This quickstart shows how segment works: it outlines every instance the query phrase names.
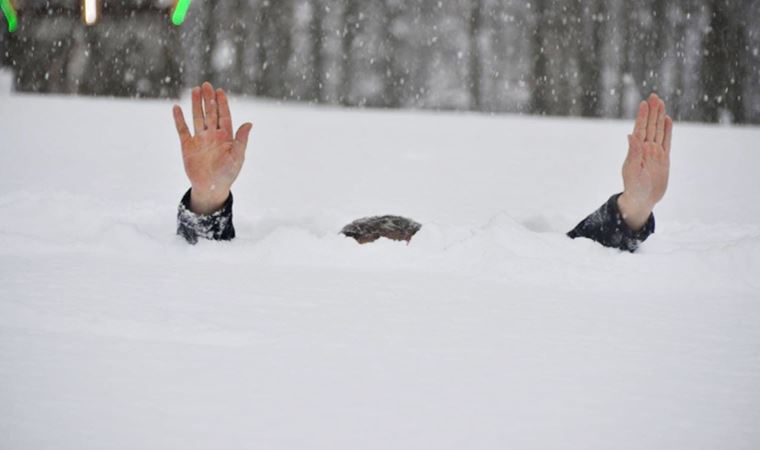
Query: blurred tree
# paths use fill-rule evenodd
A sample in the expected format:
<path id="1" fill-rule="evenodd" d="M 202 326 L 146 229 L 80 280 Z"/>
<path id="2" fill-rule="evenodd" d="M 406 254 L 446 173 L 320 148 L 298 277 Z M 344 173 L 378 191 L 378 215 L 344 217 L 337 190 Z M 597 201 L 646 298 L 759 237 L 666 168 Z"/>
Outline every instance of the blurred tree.
<path id="1" fill-rule="evenodd" d="M 745 92 L 744 88 L 747 75 L 748 55 L 748 44 L 745 20 L 742 15 L 732 36 L 733 40 L 733 48 L 736 49 L 736 55 L 729 67 L 729 88 L 727 94 L 727 107 L 732 117 L 732 122 L 743 123 L 746 121 L 745 103 Z"/>
<path id="2" fill-rule="evenodd" d="M 352 91 L 354 71 L 354 45 L 360 26 L 360 21 L 362 18 L 359 11 L 359 4 L 357 0 L 344 0 L 343 5 L 343 9 L 341 34 L 342 38 L 341 59 L 342 62 L 340 103 L 344 105 L 352 105 Z"/>
<path id="3" fill-rule="evenodd" d="M 7 42 L 8 38 L 5 36 L 9 33 L 4 32 L 0 32 L 0 67 L 5 66 L 9 64 L 9 59 L 10 55 Z"/>
<path id="4" fill-rule="evenodd" d="M 482 75 L 481 64 L 480 35 L 482 27 L 483 4 L 482 0 L 471 0 L 469 15 L 469 73 L 468 80 L 471 93 L 471 104 L 470 108 L 474 110 L 480 110 L 482 102 L 481 99 L 481 83 Z"/>
<path id="5" fill-rule="evenodd" d="M 15 88 L 22 91 L 39 92 L 73 92 L 96 95 L 163 97 L 176 97 L 183 83 L 178 59 L 180 55 L 178 37 L 169 25 L 168 9 L 148 2 L 127 3 L 118 1 L 103 1 L 102 14 L 98 24 L 81 31 L 80 9 L 77 2 L 59 0 L 55 1 L 31 1 L 23 3 L 19 9 L 21 21 L 19 29 L 13 36 L 10 57 L 16 76 Z"/>
<path id="6" fill-rule="evenodd" d="M 662 83 L 664 63 L 670 50 L 668 47 L 668 38 L 671 29 L 668 18 L 666 8 L 667 4 L 666 0 L 652 0 L 648 7 L 648 19 L 643 38 L 642 43 L 644 47 L 644 57 L 645 69 L 642 75 L 643 79 L 642 82 L 643 90 L 653 90 L 662 95 L 663 88 Z"/>
<path id="7" fill-rule="evenodd" d="M 383 0 L 382 5 L 382 28 L 384 31 L 381 44 L 381 54 L 383 78 L 383 104 L 385 107 L 396 108 L 400 107 L 403 93 L 402 87 L 404 83 L 404 74 L 397 58 L 401 49 L 401 38 L 399 34 L 400 23 L 399 22 L 404 10 L 404 6 L 403 2 L 396 0 Z"/>
<path id="8" fill-rule="evenodd" d="M 760 123 L 760 26 L 760 2 L 749 0 L 567 0 L 451 0 L 379 0 L 373 3 L 356 0 L 241 0 L 193 2 L 186 24 L 177 30 L 168 25 L 167 0 L 104 0 L 101 21 L 92 28 L 81 25 L 78 0 L 23 0 L 19 32 L 0 35 L 0 62 L 10 65 L 16 74 L 16 89 L 40 92 L 76 92 L 96 95 L 175 96 L 184 85 L 209 80 L 232 91 L 271 98 L 360 106 L 530 112 L 537 114 L 631 117 L 640 98 L 655 89 L 665 97 L 676 119 Z"/>
<path id="9" fill-rule="evenodd" d="M 549 105 L 549 87 L 550 83 L 548 69 L 546 42 L 546 38 L 548 23 L 548 19 L 547 0 L 535 0 L 534 5 L 535 28 L 533 34 L 533 70 L 532 76 L 533 86 L 531 104 L 531 113 L 543 115 L 549 113 L 548 109 Z"/>
<path id="10" fill-rule="evenodd" d="M 324 38 L 324 33 L 323 26 L 325 19 L 324 15 L 326 6 L 319 0 L 311 0 L 310 7 L 311 16 L 310 23 L 310 35 L 312 45 L 311 52 L 311 71 L 309 91 L 307 97 L 309 99 L 316 102 L 323 101 L 322 92 L 324 84 L 324 78 L 326 73 L 323 54 Z"/>
<path id="11" fill-rule="evenodd" d="M 736 8 L 726 0 L 710 0 L 710 19 L 708 31 L 703 42 L 703 57 L 701 67 L 701 78 L 703 94 L 702 103 L 702 117 L 705 121 L 714 122 L 722 119 L 721 112 L 730 113 L 730 120 L 741 122 L 745 121 L 744 106 L 742 101 L 744 81 L 746 70 L 744 66 L 747 58 L 746 52 L 747 42 L 745 25 L 739 20 L 741 10 Z"/>
<path id="12" fill-rule="evenodd" d="M 202 28 L 202 40 L 199 48 L 201 55 L 201 59 L 200 77 L 199 82 L 207 81 L 216 82 L 212 57 L 216 46 L 216 15 L 215 6 L 216 2 L 201 2 Z"/>
<path id="13" fill-rule="evenodd" d="M 583 6 L 583 14 L 586 19 L 583 31 L 582 43 L 578 53 L 581 82 L 581 116 L 592 117 L 600 115 L 600 96 L 605 92 L 602 80 L 602 72 L 604 65 L 603 55 L 605 28 L 608 18 L 605 0 L 586 0 Z"/>

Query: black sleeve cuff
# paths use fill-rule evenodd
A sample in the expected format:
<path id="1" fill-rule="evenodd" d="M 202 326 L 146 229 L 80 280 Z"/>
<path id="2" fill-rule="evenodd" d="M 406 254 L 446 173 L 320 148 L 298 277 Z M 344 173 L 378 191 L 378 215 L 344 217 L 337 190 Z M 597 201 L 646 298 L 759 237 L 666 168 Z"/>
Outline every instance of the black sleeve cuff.
<path id="1" fill-rule="evenodd" d="M 617 202 L 618 198 L 621 194 L 615 194 L 601 207 L 582 221 L 566 235 L 572 238 L 583 237 L 591 239 L 605 246 L 627 251 L 634 252 L 642 242 L 655 232 L 655 219 L 652 213 L 640 231 L 632 231 L 625 222 L 619 210 Z"/>
<path id="2" fill-rule="evenodd" d="M 235 232 L 232 220 L 232 212 L 233 198 L 231 193 L 221 208 L 213 213 L 208 215 L 200 215 L 191 211 L 190 206 L 190 200 L 191 190 L 188 190 L 183 197 L 178 207 L 177 222 L 177 234 L 182 236 L 191 244 L 196 244 L 199 238 L 214 240 L 232 240 L 235 236 Z"/>

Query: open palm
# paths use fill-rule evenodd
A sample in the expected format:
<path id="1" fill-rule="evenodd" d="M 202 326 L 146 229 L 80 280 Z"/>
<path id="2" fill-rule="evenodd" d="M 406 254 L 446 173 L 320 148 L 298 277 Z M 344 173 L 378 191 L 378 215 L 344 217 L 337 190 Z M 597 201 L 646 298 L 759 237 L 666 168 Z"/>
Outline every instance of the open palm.
<path id="1" fill-rule="evenodd" d="M 644 224 L 656 203 L 662 199 L 667 189 L 670 165 L 670 153 L 673 123 L 671 118 L 666 114 L 664 102 L 653 93 L 647 101 L 641 101 L 633 133 L 628 136 L 629 146 L 628 153 L 623 165 L 622 172 L 625 191 L 618 201 L 622 212 L 631 228 L 637 229 Z"/>
<path id="2" fill-rule="evenodd" d="M 176 105 L 173 110 L 175 123 L 180 140 L 185 171 L 191 183 L 191 209 L 198 214 L 208 214 L 220 208 L 229 196 L 231 186 L 239 174 L 244 162 L 248 138 L 252 127 L 250 123 L 243 124 L 233 137 L 232 120 L 227 97 L 222 89 L 215 90 L 211 84 L 207 82 L 200 87 L 192 89 L 192 106 L 194 130 L 195 134 L 191 136 L 181 108 Z"/>

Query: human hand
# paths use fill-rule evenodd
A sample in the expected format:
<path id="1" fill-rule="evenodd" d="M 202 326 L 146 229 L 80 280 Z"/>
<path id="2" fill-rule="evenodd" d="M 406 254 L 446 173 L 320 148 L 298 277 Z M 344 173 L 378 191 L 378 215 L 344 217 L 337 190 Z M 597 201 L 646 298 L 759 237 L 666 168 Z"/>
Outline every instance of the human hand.
<path id="1" fill-rule="evenodd" d="M 173 109 L 174 120 L 180 140 L 185 171 L 191 183 L 191 210 L 197 214 L 209 214 L 221 208 L 230 194 L 230 188 L 239 174 L 244 162 L 247 143 L 252 124 L 244 123 L 237 131 L 233 139 L 232 120 L 227 97 L 222 89 L 215 90 L 210 83 L 206 82 L 192 90 L 192 109 L 195 135 L 190 134 L 180 106 L 175 105 Z"/>
<path id="2" fill-rule="evenodd" d="M 644 226 L 654 207 L 663 197 L 667 188 L 669 175 L 671 142 L 673 121 L 665 112 L 665 103 L 653 92 L 647 100 L 641 102 L 636 120 L 633 135 L 628 135 L 629 149 L 622 169 L 624 192 L 618 199 L 618 206 L 627 225 L 633 230 L 639 230 Z"/>

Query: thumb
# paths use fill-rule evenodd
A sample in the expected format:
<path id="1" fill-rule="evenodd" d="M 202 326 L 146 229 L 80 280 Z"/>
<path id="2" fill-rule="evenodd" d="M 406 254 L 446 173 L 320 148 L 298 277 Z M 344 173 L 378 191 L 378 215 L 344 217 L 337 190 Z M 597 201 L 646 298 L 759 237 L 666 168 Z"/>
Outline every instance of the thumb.
<path id="1" fill-rule="evenodd" d="M 235 141 L 239 143 L 242 148 L 245 149 L 248 141 L 249 135 L 253 125 L 249 122 L 242 125 L 237 131 L 235 137 Z"/>

